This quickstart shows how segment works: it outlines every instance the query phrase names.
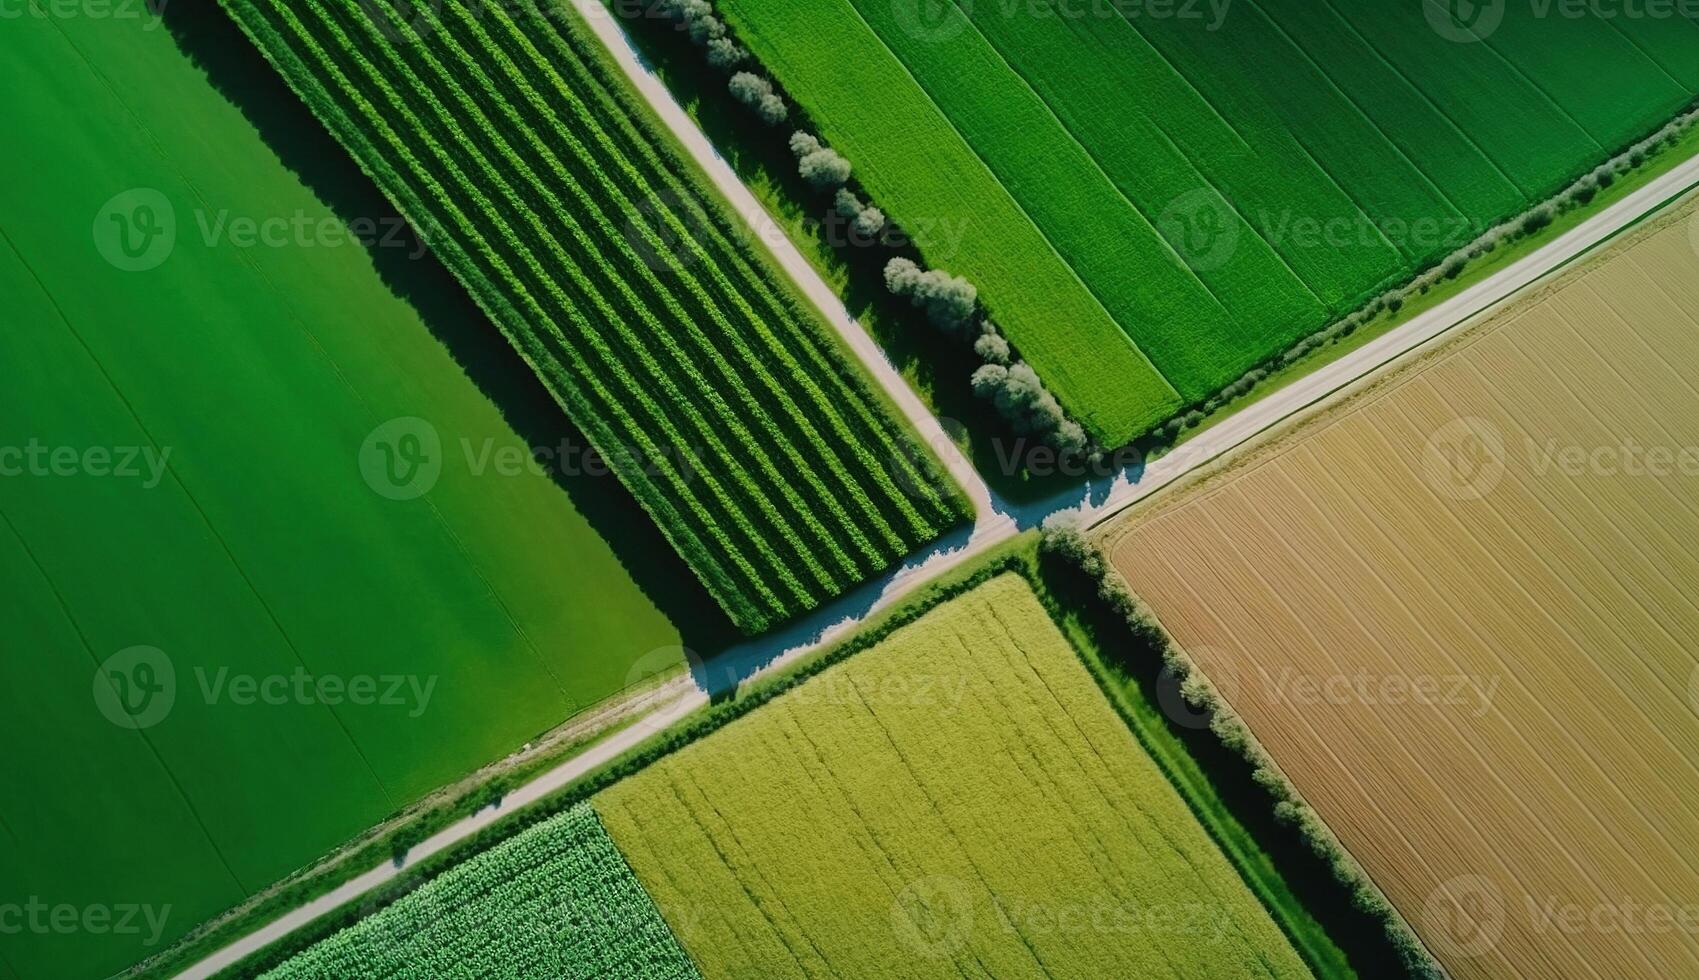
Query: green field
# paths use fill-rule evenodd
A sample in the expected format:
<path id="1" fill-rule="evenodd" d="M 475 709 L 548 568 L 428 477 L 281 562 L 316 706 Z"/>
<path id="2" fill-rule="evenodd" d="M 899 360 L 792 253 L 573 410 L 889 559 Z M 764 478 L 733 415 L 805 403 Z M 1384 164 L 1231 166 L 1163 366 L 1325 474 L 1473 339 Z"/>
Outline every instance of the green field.
<path id="1" fill-rule="evenodd" d="M 462 0 L 399 13 L 388 4 L 229 0 L 225 5 L 294 87 L 401 209 L 429 229 L 431 242 L 617 471 L 735 622 L 753 632 L 810 609 L 888 567 L 961 520 L 965 506 L 869 388 L 816 316 L 797 300 L 635 102 L 573 10 L 535 17 Z"/>
<path id="2" fill-rule="evenodd" d="M 399 980 L 465 978 L 469 980 L 522 980 L 541 977 L 581 980 L 685 980 L 699 975 L 586 802 L 448 871 L 390 905 L 263 975 L 268 980 Z"/>
<path id="3" fill-rule="evenodd" d="M 1366 4 L 1288 0 L 1134 8 L 1125 4 L 931 3 L 920 0 L 721 0 L 718 4 L 745 42 L 855 167 L 858 180 L 895 220 L 921 227 L 954 220 L 967 226 L 960 247 L 927 259 L 975 282 L 996 320 L 1070 410 L 1105 444 L 1125 442 L 1181 405 L 1200 401 L 1250 368 L 1557 189 L 1671 116 L 1699 92 L 1699 24 L 1679 18 L 1538 16 L 1530 4 L 1509 4 L 1485 41 L 1453 42 L 1429 22 L 1444 18 L 1438 0 L 1379 0 Z"/>
<path id="4" fill-rule="evenodd" d="M 156 21 L 27 17 L 7 21 L 0 77 L 12 93 L 8 150 L 0 159 L 0 287 L 8 311 L 0 339 L 0 449 L 147 450 L 168 467 L 99 477 L 122 458 L 59 475 L 0 450 L 0 603 L 7 629 L 0 697 L 0 927 L 22 905 L 170 908 L 159 931 L 55 930 L 49 919 L 0 936 L 0 976 L 87 977 L 115 972 L 374 824 L 399 806 L 504 754 L 620 687 L 648 653 L 692 640 L 697 616 L 675 598 L 696 586 L 616 479 L 474 472 L 462 448 L 521 453 L 538 438 L 539 406 L 563 436 L 558 409 L 439 265 L 325 236 L 244 247 L 200 228 L 242 218 L 340 222 L 387 213 L 383 200 L 323 135 L 287 128 L 314 125 L 215 7 L 183 5 L 168 20 L 223 23 L 200 47 L 273 83 L 246 103 L 299 154 L 287 164 Z M 360 458 L 367 436 L 391 418 L 418 416 L 432 423 L 447 457 L 434 488 L 415 500 L 389 500 L 364 479 Z M 96 664 L 138 644 L 162 650 L 176 674 L 169 714 L 142 732 L 117 727 L 97 709 Z M 232 677 L 290 677 L 297 671 L 342 678 L 403 676 L 431 689 L 426 710 L 404 685 L 400 704 L 236 703 Z M 156 269 L 122 272 L 106 261 L 108 200 L 139 187 L 156 190 L 175 214 L 176 244 Z M 503 357 L 451 348 L 450 336 Z"/>
<path id="5" fill-rule="evenodd" d="M 1022 578 L 1005 574 L 930 612 L 868 649 L 593 798 L 607 830 L 704 976 L 1308 976 L 1303 961 L 1103 695 Z"/>

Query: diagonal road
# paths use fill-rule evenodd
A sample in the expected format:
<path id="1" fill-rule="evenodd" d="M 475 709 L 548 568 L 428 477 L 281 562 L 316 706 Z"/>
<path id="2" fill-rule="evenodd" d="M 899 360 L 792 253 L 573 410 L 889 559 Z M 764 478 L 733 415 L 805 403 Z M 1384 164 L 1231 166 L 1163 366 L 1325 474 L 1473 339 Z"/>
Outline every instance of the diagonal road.
<path id="1" fill-rule="evenodd" d="M 642 696 L 657 704 L 640 722 L 595 745 L 510 794 L 495 808 L 454 823 L 412 849 L 402 862 L 382 864 L 231 943 L 176 976 L 204 980 L 473 835 L 506 814 L 534 802 L 609 761 L 707 704 L 707 691 L 720 692 L 753 675 L 791 661 L 853 630 L 871 613 L 1057 513 L 1075 510 L 1094 526 L 1404 356 L 1432 344 L 1458 326 L 1507 302 L 1523 289 L 1563 267 L 1699 183 L 1699 155 L 1601 211 L 1547 245 L 1360 348 L 1249 405 L 1168 454 L 1136 470 L 1126 470 L 1034 503 L 1015 506 L 995 495 L 875 343 L 751 193 L 632 46 L 623 29 L 596 0 L 573 0 L 627 77 L 868 371 L 889 395 L 973 501 L 978 516 L 973 526 L 909 558 L 903 566 L 791 625 L 741 645 Z"/>

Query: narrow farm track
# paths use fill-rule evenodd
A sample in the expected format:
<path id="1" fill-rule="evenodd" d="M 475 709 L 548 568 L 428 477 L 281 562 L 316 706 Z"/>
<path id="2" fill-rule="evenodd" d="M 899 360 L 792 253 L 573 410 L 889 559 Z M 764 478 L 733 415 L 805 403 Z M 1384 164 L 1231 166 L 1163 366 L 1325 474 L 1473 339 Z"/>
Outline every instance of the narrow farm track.
<path id="1" fill-rule="evenodd" d="M 900 566 L 781 629 L 732 648 L 694 671 L 642 696 L 658 704 L 641 722 L 608 738 L 505 797 L 500 809 L 488 810 L 449 826 L 410 851 L 401 863 L 385 863 L 231 943 L 177 975 L 188 980 L 206 979 L 472 836 L 506 814 L 532 804 L 706 705 L 709 693 L 722 691 L 755 673 L 785 665 L 853 631 L 868 616 L 1057 513 L 1078 510 L 1093 527 L 1327 398 L 1375 374 L 1557 271 L 1699 183 L 1699 156 L 1688 160 L 1596 214 L 1542 248 L 1347 355 L 1270 394 L 1136 472 L 1123 471 L 1031 504 L 1013 505 L 991 491 L 874 342 L 787 237 L 762 234 L 778 226 L 630 44 L 622 29 L 599 4 L 576 0 L 592 31 L 644 99 L 825 319 L 926 441 L 975 505 L 976 523 L 907 558 Z"/>

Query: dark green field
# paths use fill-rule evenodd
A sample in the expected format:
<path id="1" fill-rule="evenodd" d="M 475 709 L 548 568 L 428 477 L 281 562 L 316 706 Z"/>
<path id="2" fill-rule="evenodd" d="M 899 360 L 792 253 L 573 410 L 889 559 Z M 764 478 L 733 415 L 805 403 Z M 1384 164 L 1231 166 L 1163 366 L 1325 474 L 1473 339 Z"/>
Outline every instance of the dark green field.
<path id="1" fill-rule="evenodd" d="M 320 226 L 370 220 L 381 242 L 394 215 L 214 6 L 168 7 L 168 20 L 8 19 L 0 73 L 9 92 L 7 152 L 0 156 L 0 289 L 7 311 L 0 337 L 0 448 L 0 549 L 0 605 L 7 627 L 0 669 L 0 906 L 169 907 L 158 933 L 28 926 L 0 938 L 0 976 L 85 977 L 114 972 L 369 827 L 399 806 L 500 756 L 624 685 L 639 660 L 649 669 L 729 628 L 614 477 L 542 474 L 496 461 L 580 437 L 441 267 L 403 240 L 368 249 Z M 176 676 L 168 714 L 141 732 L 118 727 L 98 710 L 96 665 L 136 645 L 158 648 Z M 395 417 L 423 417 L 441 440 L 441 475 L 426 495 L 400 501 L 381 494 L 424 487 L 389 485 L 380 444 L 403 448 L 410 425 L 370 434 Z M 284 704 L 243 703 L 241 678 L 293 677 L 297 672 L 378 685 L 366 705 L 284 694 Z M 173 248 L 129 228 L 142 271 L 128 271 L 114 214 L 163 224 L 162 200 L 176 222 Z M 242 219 L 272 219 L 273 241 L 243 244 Z M 119 665 L 130 680 L 160 686 L 133 663 Z M 69 450 L 75 464 L 56 466 L 53 449 Z M 594 471 L 574 456 L 559 470 Z"/>

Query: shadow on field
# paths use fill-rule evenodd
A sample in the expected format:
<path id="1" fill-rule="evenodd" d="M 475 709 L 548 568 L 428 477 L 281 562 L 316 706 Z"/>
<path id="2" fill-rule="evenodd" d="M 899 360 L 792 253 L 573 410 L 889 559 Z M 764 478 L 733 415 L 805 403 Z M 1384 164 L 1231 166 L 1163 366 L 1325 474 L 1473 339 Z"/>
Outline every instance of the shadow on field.
<path id="1" fill-rule="evenodd" d="M 285 166 L 342 221 L 368 220 L 385 229 L 397 220 L 394 207 L 302 103 L 214 0 L 176 0 L 160 6 L 163 22 L 181 51 L 205 74 L 213 87 L 239 109 Z M 368 241 L 365 247 L 384 285 L 415 309 L 432 333 L 526 443 L 534 447 L 583 446 L 588 443 L 521 358 L 434 255 L 418 247 L 409 230 L 407 243 Z M 550 465 L 556 483 L 604 540 L 641 590 L 682 633 L 684 645 L 709 654 L 732 644 L 740 635 L 619 480 L 586 474 L 567 475 Z"/>
<path id="2" fill-rule="evenodd" d="M 818 242 L 827 268 L 827 280 L 836 287 L 850 314 L 872 334 L 891 361 L 928 400 L 936 415 L 964 423 L 968 458 L 997 495 L 1019 504 L 1045 499 L 1080 482 L 1075 475 L 1036 477 L 998 457 L 1016 451 L 1008 425 L 987 402 L 973 394 L 968 380 L 982 362 L 961 340 L 943 336 L 909 303 L 892 295 L 884 284 L 884 263 L 897 254 L 919 261 L 920 253 L 912 247 L 896 249 L 853 242 L 836 216 L 828 225 L 829 200 L 801 178 L 784 136 L 793 129 L 820 131 L 794 103 L 790 122 L 778 129 L 768 127 L 728 95 L 726 75 L 708 66 L 699 48 L 669 22 L 652 16 L 628 17 L 621 14 L 622 29 L 644 63 L 673 93 L 735 173 L 753 188 L 777 188 L 784 224 L 802 228 Z M 971 247 L 971 216 L 917 215 L 913 238 L 924 241 L 925 222 L 943 245 L 933 257 L 946 270 L 956 248 Z"/>

